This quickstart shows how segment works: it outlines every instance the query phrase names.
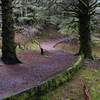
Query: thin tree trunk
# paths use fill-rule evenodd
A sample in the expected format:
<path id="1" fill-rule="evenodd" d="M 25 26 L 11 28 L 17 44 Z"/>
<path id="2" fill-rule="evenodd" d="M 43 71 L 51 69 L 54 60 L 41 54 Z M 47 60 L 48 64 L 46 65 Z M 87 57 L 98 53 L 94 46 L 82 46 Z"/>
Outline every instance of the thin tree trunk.
<path id="1" fill-rule="evenodd" d="M 16 54 L 16 45 L 14 41 L 15 39 L 15 35 L 13 23 L 13 16 L 12 11 L 13 13 L 12 8 L 12 0 L 1 0 L 2 4 L 2 26 L 3 24 L 2 29 L 2 60 L 3 60 L 5 64 L 16 64 L 21 62 L 17 59 Z"/>

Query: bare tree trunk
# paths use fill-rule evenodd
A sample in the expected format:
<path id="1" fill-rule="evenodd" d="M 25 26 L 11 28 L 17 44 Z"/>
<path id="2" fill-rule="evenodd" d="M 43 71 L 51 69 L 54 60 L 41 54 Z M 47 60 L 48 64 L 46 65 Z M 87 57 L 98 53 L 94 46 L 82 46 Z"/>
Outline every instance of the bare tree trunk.
<path id="1" fill-rule="evenodd" d="M 83 54 L 84 55 L 84 59 L 85 58 L 93 59 L 92 54 L 91 44 L 91 40 L 90 25 L 90 18 L 88 4 L 89 6 L 89 1 L 87 0 L 81 0 L 84 2 L 79 1 L 79 8 L 80 12 L 79 15 L 79 28 L 80 42 L 80 47 L 79 54 Z"/>
<path id="2" fill-rule="evenodd" d="M 79 53 L 83 54 L 85 58 L 90 58 L 91 60 L 92 56 L 91 43 L 91 35 L 89 27 L 89 18 L 86 16 L 82 16 L 82 19 L 81 17 L 79 23 L 79 27 L 80 41 L 80 49 Z"/>
<path id="3" fill-rule="evenodd" d="M 16 54 L 16 45 L 14 41 L 15 39 L 15 35 L 13 23 L 13 15 L 12 11 L 13 13 L 12 8 L 12 0 L 1 0 L 2 4 L 2 26 L 3 24 L 2 29 L 2 60 L 3 60 L 5 64 L 16 64 L 21 62 L 17 59 Z"/>

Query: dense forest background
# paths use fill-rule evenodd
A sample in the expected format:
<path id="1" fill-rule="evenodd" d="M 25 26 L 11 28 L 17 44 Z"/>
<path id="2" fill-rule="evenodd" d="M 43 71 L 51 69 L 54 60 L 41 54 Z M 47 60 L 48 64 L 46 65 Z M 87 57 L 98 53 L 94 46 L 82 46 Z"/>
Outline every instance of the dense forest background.
<path id="1" fill-rule="evenodd" d="M 37 76 L 41 77 L 43 73 L 45 77 L 46 76 L 45 72 L 49 74 L 48 70 L 54 68 L 54 66 L 58 69 L 62 70 L 63 64 L 67 64 L 69 73 L 64 74 L 64 79 L 59 76 L 65 83 L 66 78 L 69 82 L 69 77 L 72 79 L 70 74 L 74 75 L 74 71 L 79 70 L 79 65 L 80 67 L 82 63 L 82 68 L 73 79 L 73 80 L 58 89 L 58 91 L 63 92 L 62 96 L 57 93 L 57 96 L 53 91 L 53 98 L 56 97 L 56 100 L 60 100 L 60 96 L 66 98 L 66 97 L 71 100 L 80 100 L 81 96 L 83 98 L 84 93 L 86 93 L 86 97 L 88 95 L 90 90 L 91 97 L 95 100 L 99 100 L 100 96 L 100 84 L 100 70 L 99 72 L 100 64 L 100 0 L 0 0 L 0 44 L 1 68 L 1 72 L 2 72 L 0 77 L 3 77 L 2 74 L 5 76 L 4 82 L 7 86 L 11 81 L 11 85 L 13 82 L 18 83 L 24 79 L 23 74 L 28 74 L 24 76 L 30 75 L 26 78 L 31 78 L 30 73 L 32 70 L 31 68 L 35 65 L 37 69 L 33 70 L 31 75 L 36 77 Z M 70 67 L 69 63 L 73 64 L 72 61 L 79 59 L 75 65 L 78 69 L 73 66 L 73 71 Z M 54 100 L 48 97 L 52 94 L 47 94 L 48 99 L 39 99 L 42 100 Z M 41 95 L 42 94 L 41 90 L 37 91 L 36 89 L 37 94 Z M 25 98 L 30 97 L 28 98 L 32 99 L 30 95 L 24 95 Z M 7 76 L 8 80 L 6 80 L 8 83 L 5 82 L 6 77 L 5 74 L 8 72 Z M 56 85 L 52 84 L 52 87 L 56 88 Z M 15 76 L 15 74 L 19 77 L 17 80 Z M 15 72 L 20 72 L 21 75 L 19 75 Z M 9 69 L 7 65 L 11 65 Z M 22 80 L 18 79 L 22 76 Z M 4 68 L 4 72 L 3 74 L 2 70 Z M 54 81 L 58 84 L 60 82 Z M 34 73 L 39 74 L 38 76 Z M 49 88 L 50 86 L 45 85 Z M 60 66 L 58 68 L 55 66 Z M 40 68 L 38 72 L 38 67 Z M 10 81 L 11 78 L 14 79 Z M 1 81 L 2 87 L 3 83 Z M 56 72 L 56 69 L 53 70 Z M 68 78 L 65 77 L 68 75 Z M 63 82 L 61 82 L 61 86 L 62 84 Z M 41 67 L 44 66 L 46 67 Z M 11 69 L 11 74 L 10 72 Z M 90 99 L 85 99 L 88 100 Z"/>
<path id="2" fill-rule="evenodd" d="M 3 42 L 3 44 L 6 44 L 0 47 L 2 47 L 2 54 L 4 54 L 3 51 L 5 52 L 5 58 L 7 56 L 6 51 L 11 51 L 10 49 L 10 45 L 12 47 L 14 47 L 12 52 L 15 54 L 15 47 L 16 49 L 13 39 L 14 39 L 14 35 L 13 33 L 20 33 L 22 37 L 24 37 L 24 39 L 26 42 L 24 42 L 24 47 L 25 47 L 27 41 L 31 41 L 33 43 L 36 35 L 40 36 L 41 35 L 42 35 L 47 32 L 42 32 L 45 30 L 51 27 L 54 29 L 54 27 L 57 31 L 58 32 L 64 36 L 70 37 L 79 38 L 80 44 L 80 48 L 78 53 L 76 54 L 78 55 L 83 54 L 84 56 L 84 58 L 88 58 L 93 59 L 92 52 L 91 43 L 94 44 L 99 44 L 100 42 L 98 42 L 100 39 L 100 14 L 100 4 L 98 0 L 86 0 L 88 1 L 82 0 L 69 0 L 71 1 L 65 0 L 40 0 L 18 0 L 8 1 L 7 4 L 3 1 L 1 0 L 2 2 L 2 8 L 1 12 L 2 18 L 1 22 L 3 23 L 3 25 L 1 24 L 1 29 L 3 39 L 1 40 L 5 40 Z M 22 48 L 21 43 L 22 39 L 21 38 L 19 43 L 18 41 L 20 40 L 16 40 L 17 45 L 21 48 Z M 9 37 L 11 40 L 8 41 L 6 34 L 10 36 Z M 37 42 L 37 45 L 38 43 L 41 49 L 40 43 Z M 9 49 L 9 50 L 6 47 L 9 46 Z M 6 25 L 10 25 L 9 27 Z M 5 47 L 7 50 L 5 51 Z M 8 56 L 7 60 L 9 58 Z M 14 21 L 14 26 L 13 24 Z M 92 39 L 92 43 L 91 41 Z"/>
<path id="3" fill-rule="evenodd" d="M 58 28 L 58 29 L 62 34 L 73 35 L 78 36 L 78 18 L 77 18 L 75 13 L 76 13 L 77 0 L 69 0 L 71 1 L 65 0 L 41 0 L 13 0 L 13 14 L 15 25 L 16 26 L 29 25 L 33 25 L 35 27 L 37 26 L 43 28 L 48 26 L 46 25 L 53 25 Z M 100 9 L 99 7 L 100 5 L 99 2 L 96 8 L 96 13 L 92 16 L 91 21 L 91 29 L 92 33 L 98 33 L 100 32 L 99 28 L 100 22 Z M 95 0 L 91 0 L 93 1 Z M 1 19 L 0 21 L 1 23 Z"/>
<path id="4" fill-rule="evenodd" d="M 39 0 L 15 0 L 13 1 L 14 7 L 15 7 L 13 11 L 14 11 L 14 16 L 16 24 L 18 21 L 21 24 L 29 24 L 33 23 L 35 26 L 38 25 L 41 27 L 44 27 L 51 24 L 56 26 L 61 33 L 64 34 L 69 34 L 76 35 L 74 34 L 78 35 L 75 33 L 78 33 L 78 28 L 77 30 L 78 24 L 78 20 L 75 13 L 76 13 L 76 9 L 77 3 L 78 1 L 76 0 L 72 1 L 74 0 L 67 1 L 69 0 L 41 0 L 43 1 Z M 91 28 L 93 33 L 98 33 L 100 32 L 99 28 L 100 20 L 100 15 L 97 14 L 100 13 L 100 8 L 98 6 L 100 5 L 98 4 L 96 8 L 96 13 L 92 16 L 91 23 Z"/>

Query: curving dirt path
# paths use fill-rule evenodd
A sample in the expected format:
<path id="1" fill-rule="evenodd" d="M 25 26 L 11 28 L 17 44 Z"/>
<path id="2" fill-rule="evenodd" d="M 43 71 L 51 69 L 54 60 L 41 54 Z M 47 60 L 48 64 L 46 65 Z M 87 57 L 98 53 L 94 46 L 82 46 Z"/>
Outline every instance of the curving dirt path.
<path id="1" fill-rule="evenodd" d="M 45 81 L 51 77 L 52 77 L 62 72 L 66 69 L 73 65 L 77 59 L 78 58 L 74 56 L 70 54 L 69 54 L 59 51 L 52 47 L 57 43 L 60 42 L 66 39 L 67 38 L 62 38 L 64 39 L 60 39 L 53 41 L 52 40 L 45 43 L 41 46 L 49 52 L 45 55 L 44 56 L 40 55 L 40 52 L 26 51 L 24 51 L 18 54 L 19 59 L 23 62 L 23 64 L 13 65 L 9 65 L 1 64 L 0 67 L 0 100 L 6 96 L 9 96 L 13 94 L 17 94 L 28 89 L 33 88 L 38 85 L 42 82 Z"/>

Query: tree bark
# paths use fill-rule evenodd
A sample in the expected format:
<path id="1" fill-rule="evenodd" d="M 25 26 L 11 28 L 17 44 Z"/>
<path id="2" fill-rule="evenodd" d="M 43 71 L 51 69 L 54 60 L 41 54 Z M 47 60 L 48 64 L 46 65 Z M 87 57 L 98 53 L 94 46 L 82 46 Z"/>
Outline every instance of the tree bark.
<path id="1" fill-rule="evenodd" d="M 80 42 L 80 47 L 79 54 L 83 54 L 84 55 L 84 59 L 85 58 L 93 59 L 92 55 L 91 40 L 90 24 L 90 18 L 88 4 L 89 6 L 89 1 L 87 0 L 83 0 L 83 2 L 87 5 L 84 5 L 80 0 L 79 4 L 79 8 L 80 10 L 78 18 L 79 18 L 79 28 Z"/>
<path id="2" fill-rule="evenodd" d="M 2 4 L 2 59 L 5 64 L 16 64 L 21 62 L 17 59 L 16 55 L 16 51 L 15 36 L 14 28 L 13 19 L 13 13 L 12 4 L 12 0 L 1 0 Z"/>

